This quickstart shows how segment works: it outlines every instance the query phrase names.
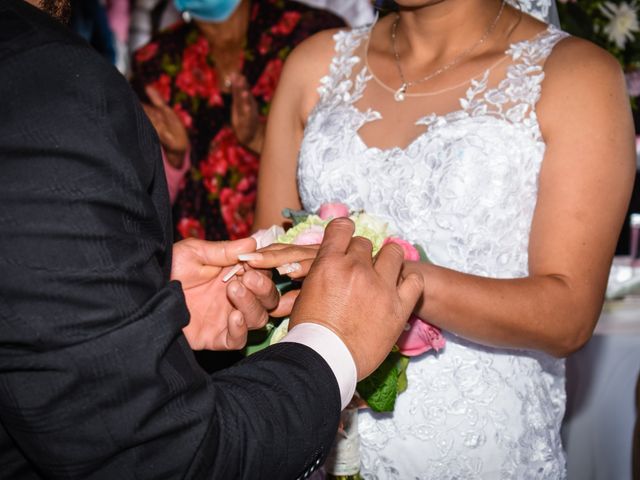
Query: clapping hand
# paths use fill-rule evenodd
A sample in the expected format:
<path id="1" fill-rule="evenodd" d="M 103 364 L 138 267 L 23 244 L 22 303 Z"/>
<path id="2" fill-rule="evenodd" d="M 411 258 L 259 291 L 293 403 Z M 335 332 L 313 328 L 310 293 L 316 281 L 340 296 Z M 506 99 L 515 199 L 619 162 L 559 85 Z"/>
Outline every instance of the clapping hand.
<path id="1" fill-rule="evenodd" d="M 147 86 L 145 90 L 149 99 L 152 104 L 143 104 L 143 108 L 154 127 L 164 149 L 167 160 L 174 168 L 179 168 L 182 166 L 186 152 L 189 150 L 190 144 L 186 129 L 176 112 L 165 102 L 159 92 L 151 86 Z"/>
<path id="2" fill-rule="evenodd" d="M 231 111 L 231 124 L 234 132 L 240 144 L 257 153 L 261 153 L 265 131 L 264 124 L 261 120 L 259 115 L 257 102 L 251 92 L 244 76 L 234 73 L 229 78 L 231 85 L 232 102 Z"/>

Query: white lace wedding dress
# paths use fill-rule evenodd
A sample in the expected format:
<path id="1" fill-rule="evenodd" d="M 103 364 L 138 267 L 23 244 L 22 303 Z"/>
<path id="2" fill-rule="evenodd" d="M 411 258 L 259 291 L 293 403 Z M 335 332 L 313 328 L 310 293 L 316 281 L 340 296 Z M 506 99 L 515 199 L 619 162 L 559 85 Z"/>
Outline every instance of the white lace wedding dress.
<path id="1" fill-rule="evenodd" d="M 501 67 L 487 72 L 466 85 L 453 110 L 425 115 L 415 123 L 425 130 L 404 148 L 369 148 L 358 131 L 368 123 L 383 120 L 382 113 L 361 106 L 367 90 L 376 84 L 360 55 L 369 32 L 366 28 L 343 32 L 335 35 L 336 51 L 328 76 L 322 80 L 320 100 L 308 119 L 299 157 L 298 178 L 300 196 L 305 210 L 314 211 L 324 202 L 339 201 L 383 218 L 404 238 L 422 245 L 433 263 L 475 275 L 500 278 L 524 277 L 528 274 L 527 259 L 528 237 L 537 194 L 537 181 L 545 149 L 535 112 L 544 76 L 543 63 L 556 43 L 567 35 L 552 26 L 531 40 L 512 44 Z M 439 354 L 428 353 L 412 359 L 408 371 L 408 390 L 399 396 L 394 414 L 359 413 L 363 477 L 367 478 L 460 480 L 483 479 L 564 479 L 565 461 L 559 432 L 565 404 L 564 362 L 541 353 L 488 348 L 446 333 L 447 345 Z"/>

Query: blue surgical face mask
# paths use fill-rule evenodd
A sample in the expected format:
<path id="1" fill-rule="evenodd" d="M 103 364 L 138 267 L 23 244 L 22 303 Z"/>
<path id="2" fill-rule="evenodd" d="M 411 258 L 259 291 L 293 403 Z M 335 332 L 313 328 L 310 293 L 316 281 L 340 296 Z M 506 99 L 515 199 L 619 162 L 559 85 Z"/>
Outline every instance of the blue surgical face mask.
<path id="1" fill-rule="evenodd" d="M 220 23 L 226 21 L 233 13 L 239 5 L 241 0 L 174 0 L 174 4 L 179 11 L 186 12 L 194 18 L 204 21 L 216 22 Z"/>

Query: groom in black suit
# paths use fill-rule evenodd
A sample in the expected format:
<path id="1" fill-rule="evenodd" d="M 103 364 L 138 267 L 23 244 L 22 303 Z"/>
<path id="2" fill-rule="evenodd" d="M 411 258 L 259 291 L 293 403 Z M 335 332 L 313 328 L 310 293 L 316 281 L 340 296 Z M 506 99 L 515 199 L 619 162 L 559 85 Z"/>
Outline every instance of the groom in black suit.
<path id="1" fill-rule="evenodd" d="M 412 275 L 397 283 L 403 256 L 396 246 L 385 247 L 372 265 L 370 243 L 352 236 L 354 226 L 346 220 L 332 222 L 291 315 L 292 328 L 285 341 L 254 355 L 234 367 L 209 376 L 195 363 L 191 348 L 239 348 L 249 328 L 258 327 L 278 301 L 272 282 L 254 270 L 226 286 L 219 278 L 240 254 L 256 248 L 252 239 L 220 244 L 193 240 L 172 245 L 168 197 L 156 134 L 125 80 L 85 44 L 37 7 L 62 17 L 66 0 L 4 0 L 0 1 L 0 329 L 0 477 L 4 479 L 75 478 L 120 479 L 235 478 L 292 478 L 308 476 L 331 447 L 341 407 L 351 398 L 356 380 L 369 374 L 385 356 L 399 334 L 423 287 Z M 287 249 L 271 254 L 263 267 L 281 265 L 294 251 Z"/>

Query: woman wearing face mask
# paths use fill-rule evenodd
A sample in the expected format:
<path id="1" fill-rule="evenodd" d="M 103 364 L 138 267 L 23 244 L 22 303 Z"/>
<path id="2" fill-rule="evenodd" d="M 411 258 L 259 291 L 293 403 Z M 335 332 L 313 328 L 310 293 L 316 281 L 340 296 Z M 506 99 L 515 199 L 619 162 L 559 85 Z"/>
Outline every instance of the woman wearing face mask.
<path id="1" fill-rule="evenodd" d="M 282 207 L 316 211 L 322 203 L 339 201 L 384 219 L 399 236 L 424 248 L 431 262 L 405 262 L 405 272 L 419 272 L 424 278 L 423 296 L 415 315 L 442 329 L 448 343 L 436 356 L 432 351 L 412 358 L 407 369 L 408 388 L 398 397 L 393 414 L 358 413 L 363 478 L 394 479 L 514 479 L 559 480 L 566 476 L 560 428 L 565 406 L 564 357 L 589 340 L 601 310 L 611 260 L 630 196 L 635 170 L 634 132 L 622 69 L 612 56 L 588 42 L 574 38 L 538 19 L 549 12 L 549 0 L 396 0 L 396 8 L 370 28 L 321 33 L 303 44 L 289 57 L 272 106 L 263 155 L 255 229 L 282 222 Z"/>
<path id="2" fill-rule="evenodd" d="M 132 62 L 132 85 L 146 105 L 145 109 L 157 130 L 163 147 L 169 187 L 174 205 L 176 239 L 192 236 L 214 240 L 241 238 L 249 234 L 253 219 L 259 158 L 262 147 L 265 122 L 274 90 L 279 78 L 284 59 L 298 43 L 319 30 L 345 25 L 340 18 L 328 12 L 288 1 L 220 0 L 175 0 L 175 7 L 183 13 L 184 21 L 162 32 L 134 54 Z"/>

